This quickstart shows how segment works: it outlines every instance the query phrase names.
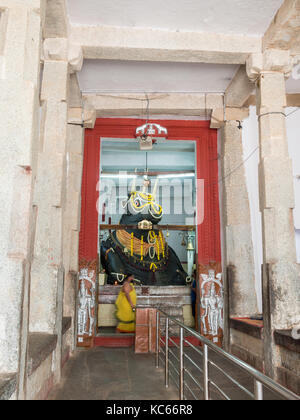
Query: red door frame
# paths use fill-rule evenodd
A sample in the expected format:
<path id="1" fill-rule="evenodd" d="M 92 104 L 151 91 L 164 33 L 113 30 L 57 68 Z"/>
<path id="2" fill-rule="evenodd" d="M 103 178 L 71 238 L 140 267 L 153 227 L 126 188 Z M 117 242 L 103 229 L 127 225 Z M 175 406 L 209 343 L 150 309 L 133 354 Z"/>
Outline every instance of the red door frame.
<path id="1" fill-rule="evenodd" d="M 160 124 L 168 129 L 168 140 L 187 140 L 196 142 L 197 162 L 197 178 L 204 181 L 204 219 L 202 224 L 198 225 L 198 263 L 206 265 L 212 262 L 221 263 L 220 217 L 219 202 L 219 178 L 218 157 L 217 130 L 210 129 L 210 121 L 197 121 L 159 120 Z M 101 137 L 110 138 L 135 138 L 135 129 L 145 123 L 145 119 L 102 118 L 97 120 L 94 129 L 86 129 L 85 134 L 84 159 L 83 169 L 81 213 L 81 226 L 79 240 L 79 261 L 87 263 L 97 260 L 98 256 L 98 215 L 96 204 L 99 198 L 99 187 L 97 188 L 99 180 Z M 158 122 L 151 119 L 149 122 Z"/>

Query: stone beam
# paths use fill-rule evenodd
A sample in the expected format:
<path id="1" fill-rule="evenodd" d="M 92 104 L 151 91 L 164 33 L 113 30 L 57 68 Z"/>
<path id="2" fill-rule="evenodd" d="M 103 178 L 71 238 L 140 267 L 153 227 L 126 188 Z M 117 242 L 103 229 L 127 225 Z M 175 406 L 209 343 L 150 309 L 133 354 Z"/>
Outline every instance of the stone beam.
<path id="1" fill-rule="evenodd" d="M 246 62 L 246 70 L 248 76 L 251 81 L 256 82 L 260 77 L 263 72 L 278 72 L 283 73 L 286 80 L 290 77 L 293 67 L 293 58 L 289 50 L 273 49 L 269 49 L 261 53 L 254 54 L 250 54 Z"/>
<path id="2" fill-rule="evenodd" d="M 74 25 L 70 27 L 70 39 L 73 44 L 81 45 L 83 49 L 84 58 L 89 59 L 104 59 L 152 61 L 193 62 L 224 64 L 245 64 L 247 58 L 249 54 L 261 52 L 262 43 L 261 38 L 236 35 L 228 35 L 209 33 L 165 31 L 161 30 L 154 30 L 146 28 L 135 28 L 121 27 Z"/>
<path id="3" fill-rule="evenodd" d="M 300 107 L 300 93 L 295 93 L 297 94 L 287 94 L 286 97 L 287 103 L 287 107 Z M 255 95 L 251 95 L 245 105 L 245 106 L 249 107 L 250 106 L 256 106 L 256 97 Z"/>
<path id="4" fill-rule="evenodd" d="M 246 65 L 241 65 L 235 76 L 228 87 L 225 93 L 225 102 L 226 106 L 231 107 L 235 107 L 239 108 L 244 106 L 244 105 L 251 95 L 255 89 L 255 85 L 249 79 L 246 70 Z"/>
<path id="5" fill-rule="evenodd" d="M 69 108 L 78 108 L 82 107 L 82 95 L 78 80 L 77 74 L 76 73 L 70 75 L 69 84 L 69 93 L 68 104 Z"/>
<path id="6" fill-rule="evenodd" d="M 51 60 L 58 61 L 68 61 L 69 65 L 69 72 L 73 74 L 74 73 L 78 72 L 82 69 L 83 61 L 83 57 L 82 48 L 78 45 L 74 45 L 70 44 L 68 38 L 48 38 L 44 40 L 42 55 L 42 60 L 47 61 Z"/>
<path id="7" fill-rule="evenodd" d="M 268 29 L 263 38 L 263 50 L 270 49 L 278 49 L 291 50 L 293 56 L 299 51 L 300 29 L 299 21 L 300 17 L 300 0 L 285 0 Z"/>
<path id="8" fill-rule="evenodd" d="M 224 108 L 219 108 L 213 109 L 211 119 L 211 123 L 210 128 L 213 129 L 219 129 L 223 127 L 225 123 L 230 122 L 240 122 L 249 117 L 249 107 L 237 108 L 230 107 L 226 107 L 225 111 L 224 113 Z"/>
<path id="9" fill-rule="evenodd" d="M 154 94 L 149 96 L 150 104 L 150 111 L 151 115 L 170 115 L 193 116 L 203 115 L 205 110 L 210 111 L 217 108 L 223 108 L 223 95 L 219 94 Z M 96 110 L 97 118 L 108 116 L 132 116 L 141 115 L 144 110 L 145 114 L 147 100 L 145 96 L 141 94 L 115 95 L 102 94 L 100 95 L 84 95 L 85 105 L 85 109 L 93 108 Z"/>
<path id="10" fill-rule="evenodd" d="M 32 10 L 37 12 L 41 12 L 44 8 L 46 0 L 0 0 L 0 8 L 6 9 L 7 8 L 20 8 L 18 7 L 28 8 Z"/>
<path id="11" fill-rule="evenodd" d="M 210 128 L 213 129 L 218 129 L 222 127 L 224 123 L 224 109 L 223 107 L 221 108 L 216 108 L 212 111 Z"/>
<path id="12" fill-rule="evenodd" d="M 287 97 L 287 107 L 300 107 L 300 94 L 288 94 Z"/>
<path id="13" fill-rule="evenodd" d="M 44 0 L 47 1 L 47 4 L 44 32 L 44 38 L 67 38 L 68 34 L 68 21 L 66 4 L 66 0 Z"/>

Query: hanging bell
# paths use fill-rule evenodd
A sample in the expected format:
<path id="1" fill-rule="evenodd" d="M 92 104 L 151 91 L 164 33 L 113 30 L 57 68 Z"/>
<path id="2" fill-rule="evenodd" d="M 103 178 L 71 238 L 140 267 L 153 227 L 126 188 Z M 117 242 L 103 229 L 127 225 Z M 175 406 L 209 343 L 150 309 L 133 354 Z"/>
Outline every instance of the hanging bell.
<path id="1" fill-rule="evenodd" d="M 168 228 L 167 226 L 166 238 L 167 237 L 171 236 L 170 235 Z"/>
<path id="2" fill-rule="evenodd" d="M 190 239 L 187 246 L 187 251 L 195 251 L 195 249 L 192 241 Z"/>

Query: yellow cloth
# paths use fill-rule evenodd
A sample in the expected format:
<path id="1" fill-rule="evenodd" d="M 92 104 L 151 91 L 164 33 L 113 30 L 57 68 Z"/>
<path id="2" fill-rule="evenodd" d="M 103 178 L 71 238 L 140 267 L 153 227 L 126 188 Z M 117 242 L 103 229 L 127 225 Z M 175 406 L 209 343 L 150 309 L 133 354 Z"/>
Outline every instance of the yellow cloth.
<path id="1" fill-rule="evenodd" d="M 129 303 L 125 293 L 121 290 L 119 294 L 115 304 L 117 309 L 116 314 L 117 319 L 120 321 L 117 328 L 120 332 L 130 333 L 135 331 L 135 324 L 136 316 L 131 307 L 130 303 Z M 132 289 L 129 295 L 132 303 L 135 307 L 137 300 L 136 291 L 133 285 L 131 285 Z"/>

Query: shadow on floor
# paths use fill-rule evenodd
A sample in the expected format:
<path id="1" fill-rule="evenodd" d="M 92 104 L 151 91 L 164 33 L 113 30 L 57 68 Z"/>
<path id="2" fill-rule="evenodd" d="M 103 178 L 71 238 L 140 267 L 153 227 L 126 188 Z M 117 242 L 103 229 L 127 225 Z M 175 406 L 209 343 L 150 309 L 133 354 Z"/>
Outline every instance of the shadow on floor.
<path id="1" fill-rule="evenodd" d="M 164 373 L 163 369 L 155 369 L 155 355 L 135 355 L 133 348 L 119 349 L 113 349 L 97 347 L 97 348 L 86 350 L 78 350 L 75 354 L 69 361 L 64 369 L 61 384 L 55 387 L 48 398 L 50 400 L 174 400 L 178 399 L 178 392 L 176 387 L 172 385 L 167 389 L 164 386 Z"/>
<path id="2" fill-rule="evenodd" d="M 164 401 L 178 400 L 178 391 L 174 381 L 178 382 L 178 377 L 173 369 L 179 370 L 178 365 L 179 353 L 175 347 L 170 348 L 170 386 L 167 390 L 164 385 L 164 371 L 163 362 L 160 369 L 155 369 L 155 355 L 135 355 L 133 348 L 109 348 L 97 347 L 89 350 L 78 350 L 68 363 L 63 372 L 61 384 L 54 388 L 48 399 L 53 400 L 156 400 Z M 247 400 L 251 399 L 248 393 L 254 394 L 254 382 L 250 375 L 210 350 L 209 356 L 212 363 L 209 369 L 210 380 L 214 383 L 232 400 Z M 190 400 L 195 398 L 203 401 L 203 394 L 196 385 L 195 380 L 202 385 L 203 381 L 202 373 L 196 368 L 194 363 L 201 368 L 202 364 L 202 356 L 196 351 L 190 348 L 185 350 L 185 399 Z M 220 400 L 224 399 L 210 383 L 210 398 L 214 400 Z M 244 387 L 246 392 L 240 389 L 218 369 L 214 365 L 221 367 L 230 377 Z M 276 396 L 265 388 L 264 397 L 268 400 L 277 400 Z M 189 362 L 190 357 L 195 363 Z"/>

